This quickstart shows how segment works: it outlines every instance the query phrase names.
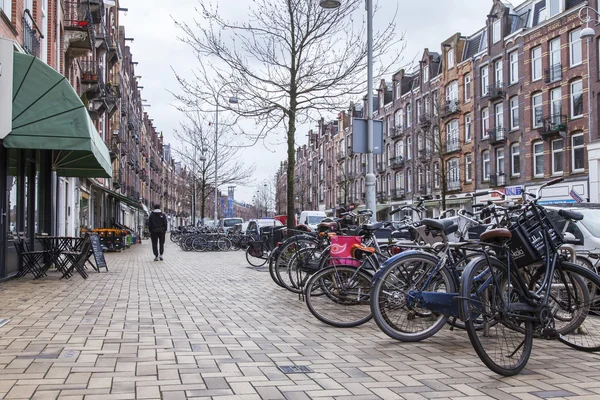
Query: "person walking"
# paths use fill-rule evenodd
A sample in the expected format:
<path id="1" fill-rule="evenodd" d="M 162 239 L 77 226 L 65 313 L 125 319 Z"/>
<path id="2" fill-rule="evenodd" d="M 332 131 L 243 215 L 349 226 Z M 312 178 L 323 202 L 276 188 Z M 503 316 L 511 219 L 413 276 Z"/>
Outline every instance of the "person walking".
<path id="1" fill-rule="evenodd" d="M 167 217 L 160 209 L 160 205 L 156 204 L 153 211 L 150 214 L 148 222 L 148 228 L 150 232 L 153 252 L 155 256 L 154 261 L 163 260 L 165 238 L 165 234 L 167 229 Z"/>

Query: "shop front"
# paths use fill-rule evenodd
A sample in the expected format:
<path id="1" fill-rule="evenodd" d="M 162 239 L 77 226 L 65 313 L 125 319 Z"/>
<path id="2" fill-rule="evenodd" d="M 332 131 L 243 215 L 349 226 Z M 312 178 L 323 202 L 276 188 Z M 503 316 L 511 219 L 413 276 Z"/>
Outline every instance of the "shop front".
<path id="1" fill-rule="evenodd" d="M 14 250 L 13 239 L 16 234 L 23 235 L 31 246 L 36 246 L 34 239 L 37 234 L 61 235 L 77 234 L 75 224 L 76 183 L 88 177 L 109 178 L 112 174 L 109 151 L 96 130 L 86 108 L 66 78 L 35 57 L 19 53 L 13 53 L 12 83 L 11 130 L 5 137 L 0 136 L 0 194 L 0 251 L 0 280 L 10 277 L 20 270 L 20 262 Z M 86 199 L 80 191 L 78 216 L 84 220 L 92 198 Z"/>

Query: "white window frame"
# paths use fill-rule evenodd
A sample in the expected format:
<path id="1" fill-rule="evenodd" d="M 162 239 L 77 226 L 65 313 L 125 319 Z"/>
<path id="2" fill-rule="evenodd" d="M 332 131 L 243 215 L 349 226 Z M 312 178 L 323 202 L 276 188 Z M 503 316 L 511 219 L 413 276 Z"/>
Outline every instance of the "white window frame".
<path id="1" fill-rule="evenodd" d="M 520 175 L 520 144 L 517 142 L 510 145 L 511 153 L 511 176 L 515 177 L 519 177 Z M 515 171 L 515 159 L 518 159 L 519 163 L 519 169 Z"/>
<path id="2" fill-rule="evenodd" d="M 423 63 L 423 82 L 425 83 L 429 81 L 429 66 L 426 62 L 424 65 Z"/>
<path id="3" fill-rule="evenodd" d="M 552 162 L 552 175 L 562 175 L 564 171 L 564 143 L 562 138 L 558 139 L 552 140 L 551 144 Z M 560 153 L 561 159 L 561 164 L 559 170 L 558 168 L 555 157 Z M 560 148 L 554 147 L 560 143 Z"/>
<path id="4" fill-rule="evenodd" d="M 465 143 L 468 143 L 472 141 L 473 134 L 472 127 L 472 120 L 471 113 L 466 113 L 464 117 L 465 119 Z"/>
<path id="5" fill-rule="evenodd" d="M 412 114 L 411 116 L 412 111 L 412 107 L 410 103 L 406 105 L 406 119 L 405 117 L 406 123 L 406 127 L 410 127 L 412 123 Z"/>
<path id="6" fill-rule="evenodd" d="M 456 182 L 460 183 L 460 174 L 459 159 L 458 157 L 454 157 L 448 160 L 447 161 L 447 179 L 448 183 L 451 182 Z"/>
<path id="7" fill-rule="evenodd" d="M 397 142 L 395 148 L 395 156 L 398 157 L 402 157 L 403 160 L 404 158 L 404 142 L 405 141 L 401 140 Z"/>
<path id="8" fill-rule="evenodd" d="M 496 162 L 496 175 L 505 174 L 505 167 L 504 162 L 505 156 L 503 147 L 500 147 L 495 149 Z"/>
<path id="9" fill-rule="evenodd" d="M 454 101 L 458 101 L 459 97 L 459 94 L 458 81 L 454 81 L 450 82 L 446 87 L 446 98 L 448 102 Z"/>
<path id="10" fill-rule="evenodd" d="M 551 18 L 557 15 L 563 11 L 563 6 L 564 0 L 547 0 L 546 6 L 547 14 L 548 18 Z"/>
<path id="11" fill-rule="evenodd" d="M 570 109 L 571 119 L 581 118 L 584 114 L 583 107 L 584 98 L 583 100 L 583 81 L 580 79 L 570 83 Z M 575 96 L 577 93 L 580 95 L 582 104 L 581 110 L 581 114 L 579 114 L 575 115 Z M 575 92 L 574 89 L 574 85 L 578 84 L 582 87 L 581 88 L 579 92 Z"/>
<path id="12" fill-rule="evenodd" d="M 403 109 L 400 109 L 396 111 L 395 115 L 395 119 L 396 127 L 399 128 L 403 128 L 404 122 L 404 113 Z"/>
<path id="13" fill-rule="evenodd" d="M 411 168 L 408 168 L 406 172 L 406 192 L 408 193 L 412 192 L 412 172 Z"/>
<path id="14" fill-rule="evenodd" d="M 440 175 L 439 177 L 440 170 L 440 166 L 439 162 L 435 162 L 437 163 L 434 163 L 433 174 L 433 179 L 434 186 L 437 190 L 440 186 Z"/>
<path id="15" fill-rule="evenodd" d="M 489 137 L 488 131 L 489 129 L 489 107 L 483 107 L 481 111 L 481 118 L 482 138 L 485 139 Z"/>
<path id="16" fill-rule="evenodd" d="M 489 181 L 490 177 L 490 155 L 489 150 L 484 150 L 481 155 L 482 159 L 482 181 L 486 182 Z"/>
<path id="17" fill-rule="evenodd" d="M 451 70 L 454 66 L 454 50 L 453 48 L 449 48 L 447 51 L 447 54 L 446 59 L 447 57 L 448 70 Z"/>
<path id="18" fill-rule="evenodd" d="M 468 152 L 465 156 L 465 181 L 468 182 L 472 182 L 472 155 Z"/>
<path id="19" fill-rule="evenodd" d="M 543 75 L 542 62 L 542 46 L 537 46 L 531 50 L 531 72 L 532 82 L 534 81 L 541 80 Z"/>
<path id="20" fill-rule="evenodd" d="M 501 87 L 503 84 L 503 61 L 501 60 L 497 60 L 494 65 L 495 75 L 495 82 L 496 87 Z"/>
<path id="21" fill-rule="evenodd" d="M 483 66 L 485 67 L 481 67 L 480 71 L 481 79 L 481 95 L 484 96 L 488 93 L 489 79 L 489 73 L 488 66 Z"/>
<path id="22" fill-rule="evenodd" d="M 495 129 L 500 129 L 504 127 L 504 115 L 503 110 L 504 112 L 504 106 L 502 102 L 494 104 L 495 124 Z"/>
<path id="23" fill-rule="evenodd" d="M 575 173 L 584 172 L 585 168 L 585 139 L 583 133 L 579 133 L 571 136 L 571 158 L 572 172 Z M 575 168 L 576 163 L 575 160 L 575 154 L 576 150 L 581 150 L 582 157 L 581 164 L 584 168 Z M 574 143 L 575 138 L 579 138 L 580 136 L 582 139 L 582 143 L 576 146 Z"/>
<path id="24" fill-rule="evenodd" d="M 542 141 L 537 141 L 532 143 L 533 165 L 533 177 L 544 177 L 544 147 Z M 542 172 L 540 173 L 537 172 L 538 157 L 541 161 Z M 538 151 L 539 148 L 542 151 Z"/>
<path id="25" fill-rule="evenodd" d="M 510 110 L 510 127 L 511 131 L 519 129 L 519 101 L 518 96 L 514 96 L 509 99 Z"/>
<path id="26" fill-rule="evenodd" d="M 517 83 L 519 79 L 518 68 L 518 51 L 514 51 L 509 54 L 509 83 L 512 84 Z"/>
<path id="27" fill-rule="evenodd" d="M 570 67 L 581 65 L 583 60 L 582 43 L 580 35 L 581 35 L 581 27 L 570 32 L 569 33 L 569 55 Z M 577 55 L 578 59 L 574 56 Z"/>
<path id="28" fill-rule="evenodd" d="M 494 21 L 492 28 L 492 32 L 493 44 L 498 43 L 501 39 L 501 20 L 499 19 Z"/>
<path id="29" fill-rule="evenodd" d="M 550 90 L 550 116 L 553 123 L 561 123 L 560 118 L 562 111 L 562 94 L 561 87 L 558 87 Z M 558 117 L 558 122 L 557 120 Z"/>
<path id="30" fill-rule="evenodd" d="M 469 102 L 471 98 L 471 77 L 470 73 L 468 73 L 464 75 L 464 96 L 465 102 Z"/>
<path id="31" fill-rule="evenodd" d="M 561 64 L 561 55 L 560 50 L 561 44 L 560 37 L 557 37 L 549 42 L 549 66 L 552 67 L 557 64 Z"/>
<path id="32" fill-rule="evenodd" d="M 542 126 L 543 124 L 543 102 L 542 93 L 537 93 L 531 97 L 532 109 L 532 119 L 533 123 L 532 124 L 533 128 L 537 128 Z M 539 121 L 536 120 L 536 109 L 538 108 L 542 110 L 541 116 Z M 535 100 L 539 100 L 539 102 L 537 101 Z"/>
<path id="33" fill-rule="evenodd" d="M 0 10 L 7 16 L 9 20 L 12 20 L 12 0 L 0 0 Z"/>
<path id="34" fill-rule="evenodd" d="M 411 160 L 412 158 L 412 137 L 408 136 L 410 137 L 407 137 L 406 150 L 406 158 L 407 160 Z"/>

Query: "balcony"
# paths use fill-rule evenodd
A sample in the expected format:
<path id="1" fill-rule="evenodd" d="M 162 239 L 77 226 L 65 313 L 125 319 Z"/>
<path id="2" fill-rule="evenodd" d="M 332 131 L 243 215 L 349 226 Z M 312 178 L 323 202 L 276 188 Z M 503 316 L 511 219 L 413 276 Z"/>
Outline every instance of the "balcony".
<path id="1" fill-rule="evenodd" d="M 377 163 L 377 172 L 380 173 L 384 173 L 386 169 L 386 164 L 384 162 L 381 162 Z"/>
<path id="2" fill-rule="evenodd" d="M 461 182 L 458 180 L 448 180 L 446 184 L 447 188 L 447 191 L 457 191 L 461 190 Z"/>
<path id="3" fill-rule="evenodd" d="M 418 150 L 418 160 L 421 162 L 425 163 L 430 161 L 432 156 L 430 149 L 424 148 Z"/>
<path id="4" fill-rule="evenodd" d="M 71 58 L 83 57 L 88 55 L 89 51 L 92 50 L 92 44 L 94 40 L 94 32 L 92 28 L 92 17 L 88 3 L 81 3 L 77 0 L 63 0 L 64 24 L 64 44 L 65 50 Z"/>
<path id="5" fill-rule="evenodd" d="M 39 28 L 36 32 L 37 27 L 34 20 L 30 18 L 26 18 L 25 13 L 22 19 L 23 31 L 23 49 L 26 53 L 34 56 L 40 58 L 40 39 L 38 36 Z M 36 29 L 35 29 L 30 25 L 29 21 L 32 21 Z"/>
<path id="6" fill-rule="evenodd" d="M 548 138 L 558 135 L 562 132 L 567 130 L 567 115 L 557 115 L 559 114 L 547 117 L 542 120 L 542 126 L 536 129 L 541 137 L 545 140 Z"/>
<path id="7" fill-rule="evenodd" d="M 482 98 L 486 98 L 490 100 L 493 100 L 503 98 L 505 95 L 504 87 L 503 83 L 496 83 L 487 86 L 487 91 L 482 96 Z"/>
<path id="8" fill-rule="evenodd" d="M 343 153 L 338 153 L 336 157 L 336 160 L 339 162 L 343 162 L 346 158 L 345 154 Z"/>
<path id="9" fill-rule="evenodd" d="M 432 119 L 430 115 L 428 114 L 424 114 L 419 117 L 419 125 L 421 129 L 426 130 L 430 127 L 431 127 L 432 121 Z"/>
<path id="10" fill-rule="evenodd" d="M 460 145 L 460 141 L 457 137 L 452 138 L 452 137 L 447 140 L 446 145 L 446 149 L 445 153 L 447 154 L 461 151 Z"/>
<path id="11" fill-rule="evenodd" d="M 380 203 L 384 203 L 388 201 L 389 199 L 389 198 L 386 192 L 377 192 L 377 201 Z"/>
<path id="12" fill-rule="evenodd" d="M 506 176 L 503 172 L 499 174 L 490 174 L 490 182 L 489 180 L 490 187 L 502 187 L 506 185 Z"/>
<path id="13" fill-rule="evenodd" d="M 447 100 L 443 107 L 442 112 L 442 117 L 447 117 L 456 113 L 460 113 L 460 105 L 458 100 Z"/>
<path id="14" fill-rule="evenodd" d="M 506 142 L 507 139 L 505 130 L 502 126 L 497 128 L 490 129 L 486 132 L 488 132 L 489 139 L 489 143 L 493 145 Z"/>
<path id="15" fill-rule="evenodd" d="M 93 23 L 98 24 L 102 22 L 104 13 L 104 0 L 81 0 L 82 3 L 87 5 L 90 11 Z"/>
<path id="16" fill-rule="evenodd" d="M 403 137 L 404 135 L 404 128 L 400 126 L 396 126 L 391 128 L 390 139 L 393 140 L 399 139 Z"/>
<path id="17" fill-rule="evenodd" d="M 391 168 L 394 169 L 399 169 L 404 167 L 404 160 L 402 156 L 397 156 L 399 157 L 392 158 L 391 161 Z"/>
<path id="18" fill-rule="evenodd" d="M 405 197 L 405 191 L 402 187 L 402 189 L 398 188 L 399 189 L 392 189 L 391 196 L 393 201 L 394 200 L 403 200 Z"/>
<path id="19" fill-rule="evenodd" d="M 545 81 L 547 84 L 555 82 L 563 80 L 562 79 L 562 65 L 561 63 L 557 63 L 548 68 L 544 70 Z"/>

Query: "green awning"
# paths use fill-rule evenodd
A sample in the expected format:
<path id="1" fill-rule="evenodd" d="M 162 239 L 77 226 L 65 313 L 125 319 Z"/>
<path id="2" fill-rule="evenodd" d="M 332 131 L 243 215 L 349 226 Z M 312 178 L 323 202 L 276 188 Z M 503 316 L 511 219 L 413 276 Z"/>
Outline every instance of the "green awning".
<path id="1" fill-rule="evenodd" d="M 3 143 L 6 148 L 48 150 L 52 151 L 53 168 L 59 176 L 80 177 L 99 177 L 108 178 L 112 176 L 112 168 L 110 160 L 109 150 L 96 130 L 85 106 L 73 88 L 65 77 L 35 57 L 26 54 L 14 53 L 12 124 L 12 132 L 4 138 Z"/>
<path id="2" fill-rule="evenodd" d="M 93 184 L 93 187 L 100 190 L 104 192 L 108 195 L 113 197 L 119 201 L 145 212 L 143 204 L 137 201 L 126 196 L 99 185 Z"/>
<path id="3" fill-rule="evenodd" d="M 382 211 L 391 207 L 391 205 L 387 204 L 377 204 L 376 207 L 377 208 L 376 212 L 378 212 Z M 360 210 L 367 208 L 366 207 L 365 205 L 361 205 L 355 209 Z"/>

